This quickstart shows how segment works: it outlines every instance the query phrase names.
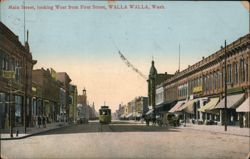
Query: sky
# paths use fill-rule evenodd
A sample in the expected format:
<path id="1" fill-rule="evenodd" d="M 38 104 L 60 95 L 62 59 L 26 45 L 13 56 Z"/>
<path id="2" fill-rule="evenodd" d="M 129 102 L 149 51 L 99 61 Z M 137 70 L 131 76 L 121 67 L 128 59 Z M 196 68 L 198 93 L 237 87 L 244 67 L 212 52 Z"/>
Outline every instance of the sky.
<path id="1" fill-rule="evenodd" d="M 123 62 L 118 54 L 118 50 L 138 69 L 148 77 L 151 61 L 154 58 L 156 68 L 159 73 L 174 73 L 178 68 L 178 53 L 180 44 L 180 68 L 182 70 L 193 64 L 217 51 L 226 39 L 228 44 L 249 33 L 249 13 L 243 3 L 238 1 L 210 2 L 202 2 L 194 1 L 190 2 L 178 1 L 177 2 L 171 1 L 166 2 L 160 1 L 135 1 L 116 1 L 112 2 L 104 1 L 90 1 L 48 0 L 44 1 L 40 0 L 25 0 L 25 5 L 31 7 L 25 10 L 25 30 L 29 30 L 29 42 L 31 51 L 34 59 L 38 61 L 33 69 L 44 68 L 52 68 L 58 72 L 67 72 L 72 80 L 72 84 L 78 85 L 78 94 L 82 94 L 82 89 L 86 87 L 89 104 L 94 103 L 97 109 L 105 103 L 111 107 L 112 111 L 118 108 L 119 103 L 126 104 L 138 96 L 147 96 L 147 84 L 146 80 L 136 73 Z M 24 4 L 23 0 L 4 0 L 1 4 L 0 20 L 12 30 L 15 34 L 19 36 L 19 40 L 23 43 L 24 39 L 24 10 L 20 7 Z M 80 9 L 80 5 L 85 6 L 103 6 L 107 9 Z M 149 6 L 151 9 L 129 9 L 130 5 Z M 128 7 L 128 9 L 108 9 L 110 4 L 115 5 L 119 8 Z M 55 9 L 55 5 L 66 6 L 66 9 Z M 152 9 L 152 5 L 157 5 L 164 9 Z M 53 7 L 53 10 L 47 9 L 38 9 L 38 7 Z M 79 9 L 69 9 L 68 6 L 78 6 Z"/>

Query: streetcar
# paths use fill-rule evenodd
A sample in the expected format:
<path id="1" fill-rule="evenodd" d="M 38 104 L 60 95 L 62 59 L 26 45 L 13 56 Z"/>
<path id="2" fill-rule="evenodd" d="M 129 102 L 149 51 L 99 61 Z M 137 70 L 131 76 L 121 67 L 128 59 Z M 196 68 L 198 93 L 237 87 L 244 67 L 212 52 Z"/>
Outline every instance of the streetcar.
<path id="1" fill-rule="evenodd" d="M 101 108 L 99 110 L 99 122 L 103 124 L 107 124 L 111 123 L 111 108 L 110 110 L 108 106 L 101 106 Z"/>

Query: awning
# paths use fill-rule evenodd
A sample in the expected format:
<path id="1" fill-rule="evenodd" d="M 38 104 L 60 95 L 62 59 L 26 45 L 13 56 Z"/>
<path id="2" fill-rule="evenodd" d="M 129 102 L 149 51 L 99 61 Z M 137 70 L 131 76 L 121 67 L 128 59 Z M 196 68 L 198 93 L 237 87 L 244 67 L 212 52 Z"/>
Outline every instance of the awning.
<path id="1" fill-rule="evenodd" d="M 178 101 L 176 105 L 169 110 L 170 113 L 173 113 L 185 103 L 185 101 Z"/>
<path id="2" fill-rule="evenodd" d="M 198 109 L 198 111 L 203 112 L 207 111 L 205 110 L 210 110 L 214 108 L 219 101 L 219 97 L 215 98 L 210 98 L 210 101 L 202 107 Z"/>
<path id="3" fill-rule="evenodd" d="M 157 105 L 156 106 L 155 108 L 157 109 L 161 107 L 167 106 L 173 103 L 174 102 L 176 101 L 173 100 L 171 101 L 166 101 L 161 103 Z"/>
<path id="4" fill-rule="evenodd" d="M 126 118 L 127 118 L 131 117 L 133 113 L 131 113 L 127 115 Z"/>
<path id="5" fill-rule="evenodd" d="M 143 115 L 139 113 L 135 116 L 137 117 L 141 117 Z"/>
<path id="6" fill-rule="evenodd" d="M 250 112 L 250 97 L 248 97 L 236 110 L 236 112 Z"/>
<path id="7" fill-rule="evenodd" d="M 238 106 L 239 106 L 240 103 L 243 102 L 244 98 L 244 93 L 240 94 L 232 95 L 227 96 L 227 108 L 234 109 Z M 219 104 L 215 106 L 214 109 L 221 109 L 225 108 L 225 98 L 224 98 L 218 103 Z"/>
<path id="8" fill-rule="evenodd" d="M 126 117 L 125 116 L 125 114 L 123 114 L 119 117 L 122 118 Z"/>
<path id="9" fill-rule="evenodd" d="M 197 100 L 198 99 L 192 99 L 194 100 L 190 100 L 186 103 L 176 110 L 177 111 L 183 111 L 190 114 L 194 114 L 193 105 Z"/>
<path id="10" fill-rule="evenodd" d="M 153 109 L 149 110 L 146 114 L 147 115 L 151 114 L 153 111 Z"/>

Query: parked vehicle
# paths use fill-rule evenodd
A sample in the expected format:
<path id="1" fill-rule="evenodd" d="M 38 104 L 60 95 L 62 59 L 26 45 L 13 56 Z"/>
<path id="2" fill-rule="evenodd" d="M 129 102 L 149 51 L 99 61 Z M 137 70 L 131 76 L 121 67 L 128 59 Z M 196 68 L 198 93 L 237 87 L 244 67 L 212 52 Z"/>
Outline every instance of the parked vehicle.
<path id="1" fill-rule="evenodd" d="M 166 113 L 164 114 L 163 115 L 162 120 L 162 124 L 166 126 L 179 126 L 180 124 L 179 118 L 174 115 L 175 114 L 170 113 Z"/>

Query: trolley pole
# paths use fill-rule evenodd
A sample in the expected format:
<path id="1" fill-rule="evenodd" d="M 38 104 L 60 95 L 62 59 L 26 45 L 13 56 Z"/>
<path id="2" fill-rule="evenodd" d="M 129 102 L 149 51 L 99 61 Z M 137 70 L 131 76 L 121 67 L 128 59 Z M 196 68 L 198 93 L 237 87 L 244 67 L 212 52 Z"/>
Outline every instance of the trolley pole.
<path id="1" fill-rule="evenodd" d="M 225 72 L 224 83 L 225 95 L 224 99 L 225 97 L 225 105 L 224 112 L 225 116 L 224 114 L 225 120 L 224 118 L 225 124 L 224 122 L 225 127 L 225 131 L 227 131 L 227 54 L 226 45 L 226 41 L 225 39 L 225 44 L 224 48 L 225 54 L 225 59 L 224 66 Z"/>

